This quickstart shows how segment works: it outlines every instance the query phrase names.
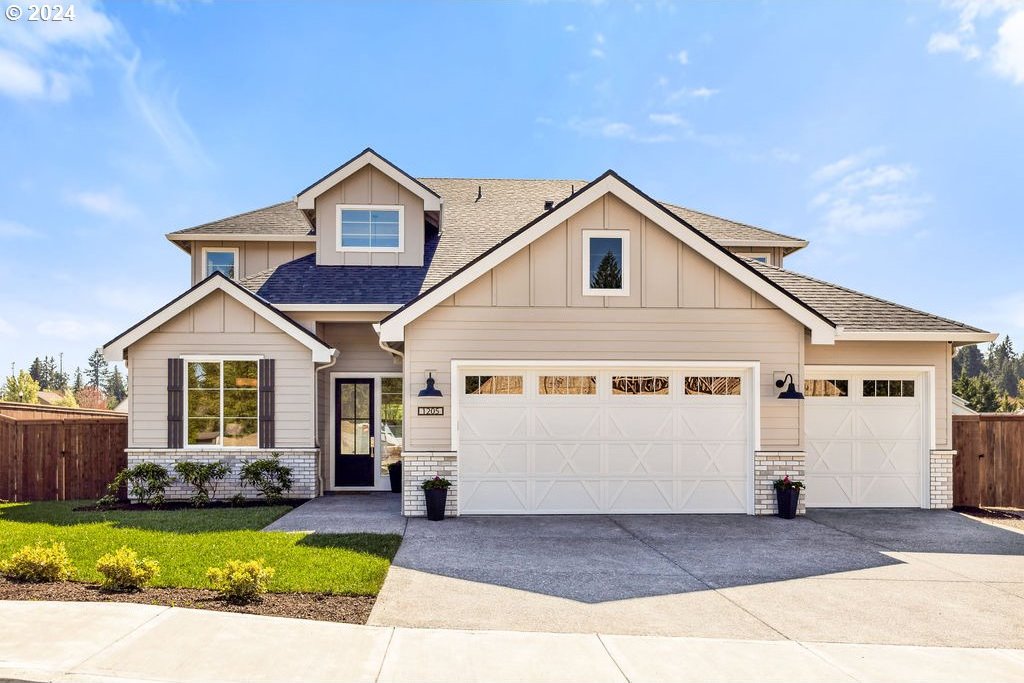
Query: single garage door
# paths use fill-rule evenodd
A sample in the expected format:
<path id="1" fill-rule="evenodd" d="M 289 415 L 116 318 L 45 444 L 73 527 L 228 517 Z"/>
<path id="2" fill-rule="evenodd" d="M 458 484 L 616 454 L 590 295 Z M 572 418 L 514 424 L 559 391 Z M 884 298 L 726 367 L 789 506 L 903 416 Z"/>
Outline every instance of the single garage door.
<path id="1" fill-rule="evenodd" d="M 608 513 L 747 512 L 754 416 L 750 368 L 724 367 L 568 367 L 484 367 L 459 369 L 457 431 L 461 514 L 573 514 Z"/>
<path id="2" fill-rule="evenodd" d="M 920 507 L 923 501 L 928 437 L 926 402 L 926 376 L 921 373 L 904 373 L 879 371 L 839 372 L 822 369 L 809 370 L 805 381 L 806 465 L 806 503 L 808 507 Z"/>

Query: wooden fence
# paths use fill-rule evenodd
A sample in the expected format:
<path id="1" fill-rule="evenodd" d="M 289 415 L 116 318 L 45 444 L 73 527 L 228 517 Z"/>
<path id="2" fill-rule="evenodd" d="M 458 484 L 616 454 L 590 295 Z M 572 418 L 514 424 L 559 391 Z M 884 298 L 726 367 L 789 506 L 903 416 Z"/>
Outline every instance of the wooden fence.
<path id="1" fill-rule="evenodd" d="M 104 495 L 106 486 L 126 464 L 127 430 L 127 415 L 108 411 L 74 409 L 0 402 L 0 500 L 24 501 L 94 499 Z"/>
<path id="2" fill-rule="evenodd" d="M 1024 507 L 1024 415 L 991 413 L 987 414 L 953 416 L 953 447 L 959 452 L 954 461 L 954 505 L 1006 507 Z"/>

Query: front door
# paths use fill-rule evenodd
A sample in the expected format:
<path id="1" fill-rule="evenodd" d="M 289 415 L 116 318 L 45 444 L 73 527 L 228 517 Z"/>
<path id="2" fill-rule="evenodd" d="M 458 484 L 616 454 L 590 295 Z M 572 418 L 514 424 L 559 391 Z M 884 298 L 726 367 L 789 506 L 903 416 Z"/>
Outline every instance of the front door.
<path id="1" fill-rule="evenodd" d="M 373 378 L 360 379 L 336 379 L 335 384 L 335 449 L 334 486 L 339 487 L 375 486 L 375 419 Z"/>

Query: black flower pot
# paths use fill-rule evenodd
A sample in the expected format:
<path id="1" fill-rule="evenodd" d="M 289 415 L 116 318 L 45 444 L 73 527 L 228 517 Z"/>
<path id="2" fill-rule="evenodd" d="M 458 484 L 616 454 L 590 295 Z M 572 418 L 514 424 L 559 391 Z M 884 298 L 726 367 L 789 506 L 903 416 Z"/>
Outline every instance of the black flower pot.
<path id="1" fill-rule="evenodd" d="M 786 489 L 777 489 L 778 514 L 781 518 L 788 519 L 794 519 L 796 515 L 800 489 L 796 488 L 790 488 Z"/>
<path id="2" fill-rule="evenodd" d="M 444 519 L 446 502 L 448 492 L 446 488 L 428 489 L 424 491 L 426 502 L 426 507 L 427 519 L 431 521 L 440 521 Z"/>
<path id="3" fill-rule="evenodd" d="M 389 475 L 391 492 L 396 493 L 400 493 L 402 489 L 402 466 L 400 461 L 389 464 L 388 467 L 388 473 Z"/>

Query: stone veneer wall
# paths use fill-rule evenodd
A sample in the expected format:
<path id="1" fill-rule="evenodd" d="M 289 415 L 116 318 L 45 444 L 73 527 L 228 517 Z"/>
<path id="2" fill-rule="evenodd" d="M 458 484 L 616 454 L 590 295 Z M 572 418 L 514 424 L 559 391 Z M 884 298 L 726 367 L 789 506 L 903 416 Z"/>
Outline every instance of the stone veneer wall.
<path id="1" fill-rule="evenodd" d="M 403 512 L 404 516 L 426 516 L 426 506 L 424 494 L 419 485 L 426 479 L 441 476 L 453 482 L 446 501 L 446 515 L 455 516 L 458 509 L 457 452 L 426 452 L 404 451 L 402 455 L 402 465 L 403 481 L 402 486 Z"/>
<path id="2" fill-rule="evenodd" d="M 240 493 L 248 498 L 257 498 L 257 492 L 253 488 L 242 487 L 240 480 L 240 468 L 245 462 L 278 454 L 281 462 L 292 469 L 293 485 L 291 491 L 285 495 L 290 498 L 315 498 L 318 494 L 318 449 L 239 449 L 229 448 L 204 450 L 191 449 L 127 449 L 127 463 L 129 467 L 144 462 L 152 462 L 162 465 L 175 477 L 174 466 L 177 461 L 190 460 L 208 463 L 224 460 L 231 466 L 231 472 L 217 486 L 216 499 L 228 499 Z M 166 491 L 166 500 L 188 500 L 194 491 L 191 486 L 175 481 Z"/>
<path id="3" fill-rule="evenodd" d="M 804 481 L 806 453 L 798 451 L 775 452 L 771 451 L 756 451 L 754 457 L 754 515 L 773 515 L 778 513 L 777 499 L 774 489 L 774 481 L 788 475 L 791 479 Z M 801 491 L 798 503 L 797 515 L 805 515 L 805 492 Z"/>
<path id="4" fill-rule="evenodd" d="M 957 454 L 957 450 L 931 450 L 930 455 L 930 508 L 935 509 L 949 509 L 953 507 L 953 460 Z"/>

